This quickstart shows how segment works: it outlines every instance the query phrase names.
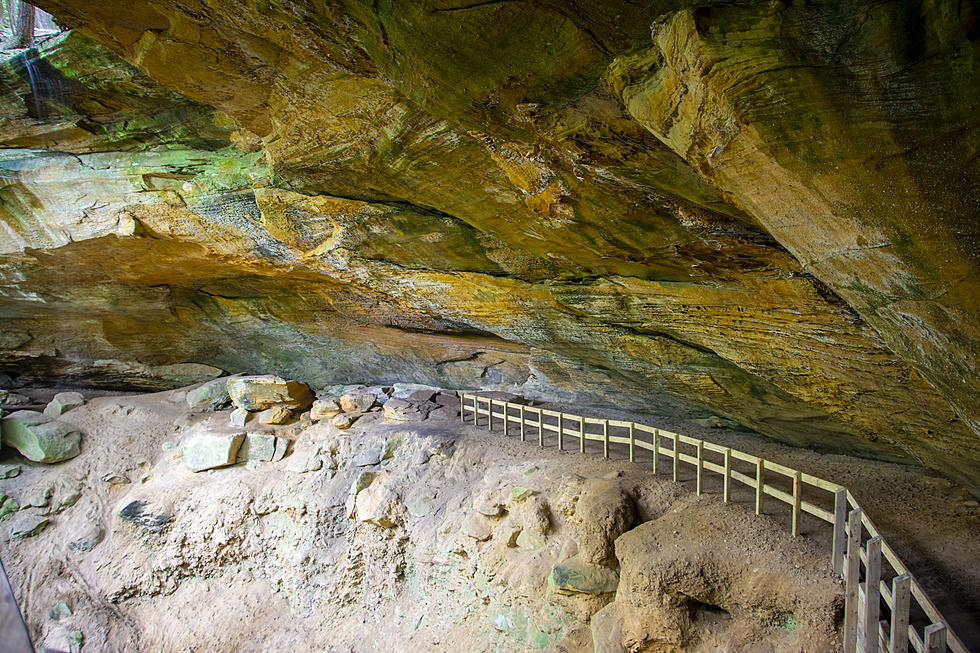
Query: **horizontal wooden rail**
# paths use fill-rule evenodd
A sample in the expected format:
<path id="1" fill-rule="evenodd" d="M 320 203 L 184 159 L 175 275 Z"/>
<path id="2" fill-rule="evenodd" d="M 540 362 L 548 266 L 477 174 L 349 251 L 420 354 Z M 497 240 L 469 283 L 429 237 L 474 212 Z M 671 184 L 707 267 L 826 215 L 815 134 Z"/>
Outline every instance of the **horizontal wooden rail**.
<path id="1" fill-rule="evenodd" d="M 525 440 L 529 429 L 537 430 L 539 447 L 546 446 L 546 432 L 556 436 L 559 450 L 572 442 L 580 452 L 586 452 L 586 442 L 602 442 L 604 456 L 608 458 L 610 444 L 628 445 L 630 461 L 648 462 L 656 475 L 660 458 L 667 458 L 674 481 L 679 480 L 680 464 L 694 466 L 696 493 L 705 491 L 705 473 L 721 474 L 723 499 L 729 501 L 732 480 L 742 484 L 754 491 L 756 513 L 764 513 L 766 496 L 790 507 L 792 535 L 798 535 L 804 512 L 833 527 L 832 566 L 845 580 L 844 653 L 871 653 L 886 649 L 891 653 L 907 653 L 908 649 L 921 653 L 970 653 L 911 574 L 849 491 L 840 485 L 736 449 L 635 422 L 590 417 L 460 393 L 460 419 L 465 423 L 467 411 L 472 414 L 472 423 L 477 426 L 482 415 L 487 417 L 487 429 L 492 431 L 494 419 L 502 422 L 505 435 L 512 423 L 519 426 L 521 439 Z M 908 621 L 913 600 L 931 622 L 920 632 Z M 887 631 L 879 625 L 880 606 L 883 602 L 892 618 Z M 733 468 L 734 461 L 751 464 L 751 473 Z M 824 492 L 823 501 L 812 499 L 814 491 Z M 637 450 L 644 450 L 653 455 L 640 456 Z M 803 498 L 804 492 L 811 494 L 811 501 Z M 862 535 L 867 535 L 867 545 L 862 545 Z M 834 505 L 830 511 L 819 504 Z M 708 455 L 724 457 L 712 460 Z"/>

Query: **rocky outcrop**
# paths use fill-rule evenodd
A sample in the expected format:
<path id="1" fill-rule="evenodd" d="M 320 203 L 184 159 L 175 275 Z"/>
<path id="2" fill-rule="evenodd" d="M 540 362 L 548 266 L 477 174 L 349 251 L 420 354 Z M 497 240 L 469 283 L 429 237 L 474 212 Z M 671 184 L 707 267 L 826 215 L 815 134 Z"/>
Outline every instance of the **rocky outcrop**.
<path id="1" fill-rule="evenodd" d="M 701 417 L 716 413 L 783 440 L 824 449 L 926 463 L 980 492 L 980 423 L 974 398 L 980 390 L 976 204 L 976 20 L 969 3 L 917 6 L 859 1 L 822 6 L 751 3 L 743 7 L 660 3 L 646 9 L 631 3 L 407 3 L 370 9 L 297 3 L 260 10 L 226 2 L 130 3 L 41 0 L 38 4 L 81 30 L 8 60 L 4 68 L 9 119 L 1 125 L 3 221 L 12 237 L 3 248 L 0 306 L 5 314 L 0 365 L 27 378 L 61 375 L 103 384 L 180 385 L 232 372 L 270 371 L 318 385 L 352 379 L 374 384 L 402 378 L 451 387 L 477 387 Z M 208 365 L 180 383 L 174 365 Z"/>
<path id="2" fill-rule="evenodd" d="M 227 412 L 195 411 L 180 392 L 94 399 L 65 415 L 86 425 L 91 446 L 61 467 L 31 466 L 20 475 L 0 480 L 0 490 L 23 499 L 15 516 L 0 515 L 0 551 L 12 583 L 34 598 L 23 606 L 31 636 L 40 643 L 67 629 L 103 649 L 123 652 L 203 647 L 221 653 L 243 650 L 444 650 L 447 643 L 464 650 L 622 651 L 671 641 L 687 646 L 669 650 L 709 650 L 725 640 L 817 653 L 839 650 L 839 634 L 832 615 L 839 609 L 843 589 L 828 567 L 826 552 L 793 537 L 772 519 L 710 497 L 696 497 L 643 465 L 578 456 L 537 446 L 437 415 L 410 425 L 386 423 L 380 411 L 366 412 L 348 431 L 306 421 L 298 432 L 280 425 L 271 437 L 255 424 L 233 434 L 220 430 Z M 205 454 L 221 467 L 197 474 L 188 465 Z M 441 398 L 430 390 L 413 390 L 415 402 Z M 112 476 L 133 476 L 134 483 L 110 483 Z M 285 440 L 289 453 L 268 457 Z M 176 455 L 173 438 L 181 440 L 183 456 Z M 734 545 L 714 548 L 716 538 Z M 112 447 L 126 436 L 126 448 Z"/>

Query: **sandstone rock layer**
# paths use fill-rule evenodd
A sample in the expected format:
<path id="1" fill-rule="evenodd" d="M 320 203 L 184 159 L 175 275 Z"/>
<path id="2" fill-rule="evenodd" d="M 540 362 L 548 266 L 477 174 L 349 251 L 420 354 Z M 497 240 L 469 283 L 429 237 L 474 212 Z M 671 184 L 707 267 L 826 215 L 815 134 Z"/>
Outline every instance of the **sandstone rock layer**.
<path id="1" fill-rule="evenodd" d="M 720 414 L 776 438 L 825 449 L 923 463 L 980 492 L 980 373 L 978 106 L 980 91 L 976 8 L 970 3 L 847 2 L 831 4 L 607 3 L 310 3 L 152 2 L 41 0 L 37 4 L 77 29 L 3 62 L 4 117 L 0 127 L 0 222 L 7 237 L 0 245 L 0 367 L 25 379 L 59 376 L 113 386 L 169 387 L 233 372 L 271 372 L 318 385 L 349 379 L 378 384 L 404 378 L 449 387 L 477 387 L 698 417 Z"/>

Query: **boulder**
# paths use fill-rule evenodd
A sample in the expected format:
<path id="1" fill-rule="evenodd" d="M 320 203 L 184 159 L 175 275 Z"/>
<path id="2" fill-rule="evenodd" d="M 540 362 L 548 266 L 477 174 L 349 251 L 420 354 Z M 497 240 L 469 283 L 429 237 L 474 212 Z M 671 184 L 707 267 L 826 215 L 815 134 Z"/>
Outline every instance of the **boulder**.
<path id="1" fill-rule="evenodd" d="M 258 411 L 277 406 L 294 410 L 302 410 L 311 406 L 314 400 L 314 394 L 306 384 L 271 375 L 240 377 L 227 380 L 227 388 L 232 401 L 237 407 L 250 411 Z"/>
<path id="2" fill-rule="evenodd" d="M 427 417 L 427 413 L 422 410 L 418 404 L 399 398 L 393 398 L 386 401 L 383 407 L 385 420 L 391 422 L 421 422 Z"/>
<path id="3" fill-rule="evenodd" d="M 2 442 L 16 449 L 27 458 L 35 462 L 52 463 L 76 457 L 80 452 L 81 434 L 70 425 L 34 411 L 19 411 L 2 419 Z"/>
<path id="4" fill-rule="evenodd" d="M 275 436 L 263 434 L 247 434 L 244 439 L 237 453 L 236 457 L 237 461 L 241 462 L 253 460 L 256 461 L 272 461 L 275 455 L 277 438 Z"/>
<path id="5" fill-rule="evenodd" d="M 231 398 L 229 394 L 227 381 L 219 379 L 204 384 L 187 392 L 186 401 L 189 407 L 193 410 L 217 410 L 223 408 L 231 402 Z"/>
<path id="6" fill-rule="evenodd" d="M 360 415 L 357 413 L 343 413 L 336 415 L 332 418 L 331 422 L 337 429 L 348 429 L 356 422 Z"/>
<path id="7" fill-rule="evenodd" d="M 287 408 L 279 406 L 274 406 L 258 413 L 257 418 L 259 423 L 265 425 L 278 425 L 286 423 L 292 416 L 292 412 Z"/>
<path id="8" fill-rule="evenodd" d="M 422 394 L 429 393 L 425 396 L 425 400 L 429 399 L 441 390 L 439 387 L 421 384 L 411 383 L 394 383 L 391 398 L 403 399 L 407 399 L 417 392 L 421 392 Z"/>
<path id="9" fill-rule="evenodd" d="M 357 493 L 354 500 L 356 517 L 359 521 L 383 528 L 394 528 L 399 522 L 403 510 L 399 496 L 386 481 L 388 477 L 384 475 L 379 475 L 363 489 Z"/>
<path id="10" fill-rule="evenodd" d="M 21 394 L 10 392 L 5 396 L 3 403 L 9 406 L 22 406 L 31 404 L 33 402 L 31 398 Z"/>
<path id="11" fill-rule="evenodd" d="M 319 421 L 331 418 L 343 412 L 337 401 L 330 399 L 319 399 L 313 402 L 310 414 L 311 421 Z"/>
<path id="12" fill-rule="evenodd" d="M 354 413 L 361 413 L 368 412 L 375 403 L 377 398 L 374 394 L 362 392 L 344 394 L 340 399 L 340 406 L 345 412 Z"/>
<path id="13" fill-rule="evenodd" d="M 82 394 L 78 392 L 63 392 L 55 395 L 43 411 L 45 415 L 52 418 L 56 418 L 62 414 L 74 408 L 84 405 L 85 400 Z"/>
<path id="14" fill-rule="evenodd" d="M 199 428 L 188 435 L 183 444 L 183 459 L 186 466 L 191 470 L 197 472 L 230 465 L 235 463 L 237 454 L 247 434 L 242 430 L 234 428 L 220 429 L 213 427 L 209 429 Z"/>
<path id="15" fill-rule="evenodd" d="M 572 594 L 572 593 L 603 594 L 615 592 L 619 583 L 619 576 L 615 571 L 607 567 L 588 563 L 578 557 L 574 557 L 554 565 L 548 579 L 549 585 L 561 593 Z"/>

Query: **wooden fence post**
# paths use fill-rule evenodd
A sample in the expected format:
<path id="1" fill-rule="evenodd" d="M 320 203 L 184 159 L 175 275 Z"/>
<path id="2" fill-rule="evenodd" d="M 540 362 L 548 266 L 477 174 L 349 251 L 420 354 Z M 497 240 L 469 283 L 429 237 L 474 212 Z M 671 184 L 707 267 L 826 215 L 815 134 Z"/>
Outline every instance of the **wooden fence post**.
<path id="1" fill-rule="evenodd" d="M 756 504 L 755 509 L 757 515 L 762 514 L 763 508 L 763 503 L 765 479 L 765 461 L 762 459 L 758 459 L 756 467 Z"/>
<path id="2" fill-rule="evenodd" d="M 847 510 L 846 489 L 841 488 L 835 491 L 834 516 L 834 529 L 832 547 L 832 564 L 834 572 L 839 575 L 843 575 L 845 549 L 847 538 L 846 530 Z"/>
<path id="3" fill-rule="evenodd" d="M 659 455 L 660 437 L 659 429 L 654 429 L 653 437 L 652 460 L 652 467 L 653 475 L 657 473 Z"/>
<path id="4" fill-rule="evenodd" d="M 609 457 L 609 446 L 610 442 L 609 437 L 609 420 L 605 419 L 603 423 L 604 450 L 604 456 L 607 460 Z"/>
<path id="5" fill-rule="evenodd" d="M 523 443 L 526 439 L 526 429 L 525 406 L 521 404 L 520 409 L 520 438 Z"/>
<path id="6" fill-rule="evenodd" d="M 844 641 L 843 653 L 856 653 L 858 622 L 861 537 L 862 526 L 861 522 L 862 512 L 859 508 L 850 512 L 848 516 L 847 549 L 845 572 L 846 577 L 845 588 Z"/>
<path id="7" fill-rule="evenodd" d="M 563 415 L 560 411 L 557 416 L 558 436 L 558 449 L 563 451 L 563 432 L 564 428 L 563 423 Z"/>
<path id="8" fill-rule="evenodd" d="M 474 426 L 477 426 L 478 422 L 478 414 L 479 400 L 478 396 L 474 395 L 473 398 L 474 409 L 473 422 Z"/>
<path id="9" fill-rule="evenodd" d="M 539 408 L 537 412 L 538 431 L 539 431 L 538 435 L 539 447 L 544 448 L 544 431 L 543 424 L 544 418 L 543 411 Z"/>
<path id="10" fill-rule="evenodd" d="M 867 557 L 865 592 L 864 619 L 865 628 L 864 639 L 864 653 L 878 653 L 879 647 L 880 582 L 881 576 L 881 549 L 882 539 L 879 535 L 868 540 L 866 547 Z"/>
<path id="11" fill-rule="evenodd" d="M 731 469 L 731 448 L 726 448 L 724 455 L 724 470 L 723 493 L 723 501 L 726 503 L 730 501 L 730 491 Z"/>
<path id="12" fill-rule="evenodd" d="M 461 423 L 465 423 L 464 412 L 465 405 L 464 404 L 464 395 L 460 393 L 460 419 Z"/>
<path id="13" fill-rule="evenodd" d="M 677 482 L 679 478 L 679 436 L 675 432 L 673 435 L 673 481 Z"/>
<path id="14" fill-rule="evenodd" d="M 946 641 L 947 639 L 947 628 L 945 623 L 939 622 L 925 627 L 924 632 L 924 647 L 925 653 L 946 653 L 947 649 Z"/>
<path id="15" fill-rule="evenodd" d="M 791 530 L 794 537 L 798 536 L 800 523 L 802 498 L 801 489 L 801 472 L 795 471 L 793 478 L 793 495 L 792 518 L 792 526 Z"/>
<path id="16" fill-rule="evenodd" d="M 487 428 L 488 426 L 488 431 L 492 431 L 493 407 L 493 400 L 491 397 L 488 401 L 488 421 Z"/>
<path id="17" fill-rule="evenodd" d="M 580 435 L 579 433 L 580 441 L 580 453 L 585 453 L 585 417 L 581 415 L 580 420 Z"/>
<path id="18" fill-rule="evenodd" d="M 629 460 L 631 463 L 635 462 L 634 454 L 635 436 L 635 423 L 630 422 L 629 427 Z"/>
<path id="19" fill-rule="evenodd" d="M 908 636 L 910 597 L 912 575 L 908 574 L 903 574 L 892 580 L 892 601 L 890 631 L 889 653 L 908 653 Z"/>
<path id="20" fill-rule="evenodd" d="M 696 494 L 701 496 L 702 492 L 703 461 L 703 453 L 704 449 L 703 445 L 703 441 L 699 440 L 697 446 L 697 460 L 696 483 Z"/>

